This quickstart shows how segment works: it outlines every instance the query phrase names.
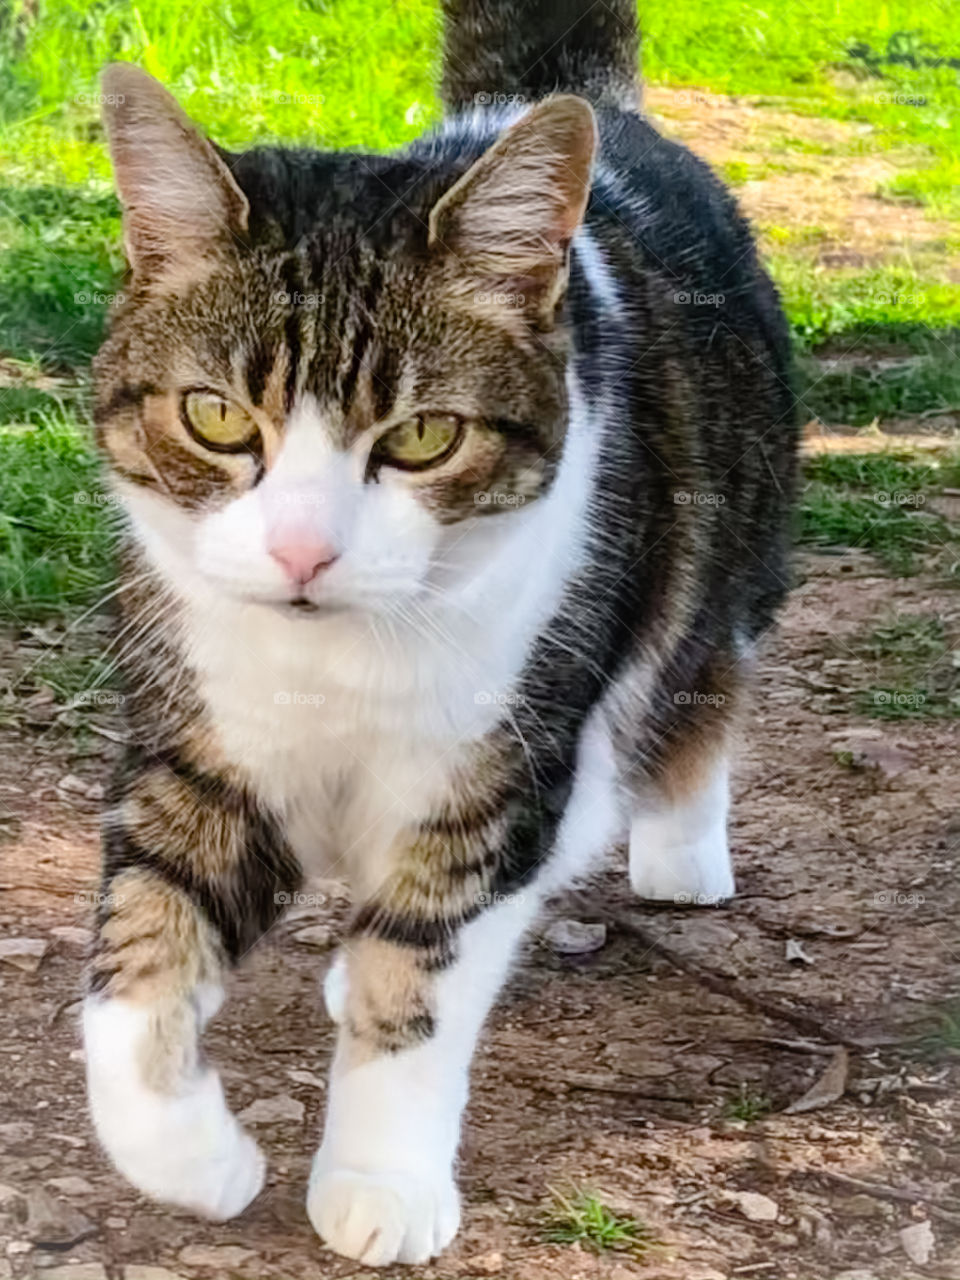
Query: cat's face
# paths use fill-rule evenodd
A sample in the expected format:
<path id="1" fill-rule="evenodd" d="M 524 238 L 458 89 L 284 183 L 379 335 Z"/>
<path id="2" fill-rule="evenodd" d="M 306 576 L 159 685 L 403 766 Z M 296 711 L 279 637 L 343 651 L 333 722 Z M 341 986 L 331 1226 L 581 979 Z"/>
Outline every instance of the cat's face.
<path id="1" fill-rule="evenodd" d="M 228 166 L 159 85 L 132 67 L 112 67 L 108 122 L 134 282 L 96 363 L 98 434 L 137 534 L 152 561 L 173 581 L 189 576 L 214 593 L 318 616 L 332 607 L 389 611 L 393 602 L 437 590 L 470 571 L 492 534 L 518 520 L 549 487 L 562 447 L 567 420 L 564 329 L 554 323 L 565 280 L 567 250 L 585 207 L 595 135 L 590 108 L 576 98 L 555 98 L 516 124 L 458 180 L 438 185 L 428 174 L 383 201 L 391 171 L 355 165 L 332 173 L 331 192 L 293 222 L 277 212 L 254 155 Z M 276 154 L 265 162 L 275 181 L 292 166 Z M 337 181 L 350 183 L 348 199 L 337 199 Z M 369 204 L 369 224 L 356 212 Z"/>

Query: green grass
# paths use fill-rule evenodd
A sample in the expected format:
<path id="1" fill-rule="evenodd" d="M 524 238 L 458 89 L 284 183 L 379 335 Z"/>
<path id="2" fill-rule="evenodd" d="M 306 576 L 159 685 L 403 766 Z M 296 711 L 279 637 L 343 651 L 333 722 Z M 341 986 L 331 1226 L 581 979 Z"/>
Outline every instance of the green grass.
<path id="1" fill-rule="evenodd" d="M 94 691 L 103 699 L 103 705 L 109 705 L 107 682 L 112 669 L 111 663 L 98 653 L 58 652 L 54 650 L 46 653 L 43 658 L 31 672 L 31 678 L 34 683 L 45 685 L 57 696 L 58 700 L 68 703 Z M 81 705 L 87 704 L 81 698 Z"/>
<path id="2" fill-rule="evenodd" d="M 726 1119 L 747 1122 L 752 1122 L 768 1114 L 772 1109 L 772 1102 L 767 1096 L 746 1083 L 742 1082 L 737 1093 L 726 1101 L 723 1108 L 723 1113 Z"/>
<path id="3" fill-rule="evenodd" d="M 892 572 L 906 576 L 923 567 L 937 567 L 943 575 L 960 578 L 960 532 L 930 506 L 930 498 L 956 481 L 959 464 L 957 455 L 922 457 L 887 452 L 861 455 L 835 454 L 819 455 L 806 461 L 798 520 L 799 540 L 815 546 L 848 547 L 871 551 Z"/>
<path id="4" fill-rule="evenodd" d="M 544 1217 L 543 1234 L 547 1242 L 570 1245 L 576 1244 L 595 1253 L 628 1253 L 639 1257 L 653 1244 L 649 1230 L 636 1218 L 616 1213 L 591 1191 L 573 1189 L 567 1192 L 551 1189 L 552 1201 Z"/>
<path id="5" fill-rule="evenodd" d="M 885 343 L 882 329 L 848 344 L 842 359 L 832 362 L 830 347 L 815 355 L 802 353 L 798 361 L 798 390 L 805 415 L 857 427 L 867 426 L 877 418 L 896 426 L 897 420 L 916 415 L 957 414 L 960 422 L 960 330 L 935 332 L 920 326 L 907 338 L 903 335 L 893 347 Z"/>
<path id="6" fill-rule="evenodd" d="M 960 1054 L 960 1004 L 940 1012 L 935 1024 L 917 1040 L 916 1047 L 924 1057 L 935 1059 Z"/>
<path id="7" fill-rule="evenodd" d="M 960 78 L 947 59 L 960 56 L 960 22 L 948 20 L 951 10 L 929 0 L 885 0 L 883 4 L 865 5 L 859 0 L 788 0 L 759 9 L 751 0 L 693 0 L 678 9 L 657 5 L 643 6 L 645 72 L 650 78 L 737 94 L 767 95 L 803 114 L 826 116 L 870 125 L 881 150 L 916 147 L 922 158 L 918 169 L 897 179 L 893 191 L 929 205 L 937 215 L 960 215 L 957 157 L 960 153 Z"/>
<path id="8" fill-rule="evenodd" d="M 875 269 L 825 268 L 804 257 L 775 252 L 767 257 L 768 267 L 778 287 L 794 331 L 801 344 L 811 348 L 843 333 L 852 343 L 871 330 L 875 341 L 882 338 L 910 342 L 918 330 L 956 327 L 960 322 L 960 291 L 954 283 L 933 280 L 903 267 L 884 266 Z"/>
<path id="9" fill-rule="evenodd" d="M 943 654 L 946 643 L 945 629 L 942 618 L 937 615 L 922 614 L 899 617 L 875 629 L 867 638 L 862 647 L 864 654 L 874 660 L 891 659 L 901 660 L 917 658 L 925 659 Z"/>
<path id="10" fill-rule="evenodd" d="M 269 141 L 379 150 L 404 144 L 439 116 L 434 93 L 440 42 L 437 0 L 408 0 L 386 7 L 367 0 L 292 0 L 286 5 L 240 0 L 212 10 L 185 0 L 46 0 L 41 7 L 16 0 L 0 12 L 0 379 L 10 359 L 68 375 L 58 386 L 0 385 L 0 610 L 24 619 L 87 605 L 109 578 L 109 511 L 73 502 L 75 492 L 100 488 L 84 425 L 82 382 L 124 274 L 118 213 L 99 118 L 98 77 L 105 64 L 118 58 L 139 63 L 166 83 L 196 120 L 228 148 Z M 942 58 L 960 53 L 960 28 L 934 0 L 890 0 L 872 7 L 855 0 L 787 0 L 761 9 L 747 0 L 693 0 L 678 8 L 653 0 L 643 4 L 644 73 L 648 80 L 755 96 L 774 107 L 861 125 L 844 140 L 823 143 L 784 132 L 775 152 L 735 163 L 728 175 L 735 183 L 803 169 L 822 155 L 893 153 L 898 169 L 881 187 L 884 200 L 913 203 L 957 228 L 947 247 L 960 253 L 960 76 Z M 822 268 L 815 259 L 822 228 L 765 228 L 770 270 L 778 282 L 801 354 L 800 387 L 805 407 L 826 420 L 860 422 L 960 406 L 960 289 L 923 253 L 895 268 Z M 803 530 L 810 541 L 863 544 L 902 568 L 934 548 L 944 526 L 906 510 L 876 512 L 859 489 L 817 483 L 806 494 Z M 916 358 L 900 369 L 828 371 L 813 358 L 824 345 L 868 351 L 881 342 Z"/>
<path id="11" fill-rule="evenodd" d="M 845 642 L 843 648 L 845 656 L 853 652 L 870 674 L 872 682 L 855 697 L 855 710 L 872 717 L 887 720 L 960 717 L 960 664 L 957 660 L 959 637 L 956 618 L 949 624 L 938 614 L 923 613 L 890 617 L 864 635 Z"/>
<path id="12" fill-rule="evenodd" d="M 0 610 L 0 614 L 20 622 L 90 605 L 110 578 L 110 506 L 103 489 L 99 467 L 80 424 L 59 416 L 48 416 L 29 427 L 0 425 Z"/>

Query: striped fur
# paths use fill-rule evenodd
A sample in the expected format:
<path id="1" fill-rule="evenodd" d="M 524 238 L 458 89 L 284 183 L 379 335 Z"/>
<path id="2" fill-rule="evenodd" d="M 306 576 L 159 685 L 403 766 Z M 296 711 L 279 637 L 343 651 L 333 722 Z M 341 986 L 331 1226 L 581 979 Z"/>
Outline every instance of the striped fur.
<path id="1" fill-rule="evenodd" d="M 542 6 L 538 0 L 449 0 L 444 95 L 461 112 L 402 153 L 385 157 L 268 149 L 228 155 L 199 136 L 160 87 L 129 67 L 110 73 L 125 102 L 108 119 L 134 277 L 96 364 L 98 437 L 127 513 L 120 607 L 132 745 L 117 777 L 104 824 L 104 895 L 87 1012 L 91 1097 L 100 1133 L 121 1170 L 152 1194 L 217 1217 L 239 1210 L 263 1181 L 262 1159 L 231 1118 L 196 1041 L 219 999 L 223 975 L 273 924 L 305 874 L 345 875 L 356 899 L 337 969 L 339 1037 L 324 1139 L 314 1165 L 307 1210 L 329 1245 L 367 1263 L 422 1262 L 447 1243 L 459 1217 L 452 1170 L 472 1044 L 539 901 L 629 834 L 633 883 L 643 892 L 727 896 L 732 884 L 725 836 L 727 763 L 749 676 L 749 653 L 783 597 L 796 438 L 784 322 L 745 225 L 726 191 L 690 153 L 661 139 L 635 110 L 636 26 L 631 6 Z M 269 522 L 290 513 L 337 549 L 323 574 L 293 591 L 268 549 Z M 202 388 L 231 400 L 257 428 L 236 453 L 209 450 L 184 426 L 184 393 Z M 421 470 L 393 466 L 382 442 L 397 425 L 436 413 L 460 423 L 452 449 Z M 161 1129 L 189 1154 L 189 1168 L 153 1150 Z M 188 1137 L 212 1125 L 208 1158 Z M 178 175 L 166 196 L 150 171 Z M 541 102 L 498 109 L 509 94 Z M 189 185 L 204 209 L 192 222 Z"/>

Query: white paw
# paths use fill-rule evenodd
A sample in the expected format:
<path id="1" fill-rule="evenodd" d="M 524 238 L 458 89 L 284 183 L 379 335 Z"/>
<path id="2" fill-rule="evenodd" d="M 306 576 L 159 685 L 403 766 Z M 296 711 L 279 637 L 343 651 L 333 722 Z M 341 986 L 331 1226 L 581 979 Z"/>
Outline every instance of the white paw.
<path id="1" fill-rule="evenodd" d="M 84 1013 L 89 1103 L 98 1137 L 119 1172 L 148 1197 L 187 1209 L 218 1222 L 238 1215 L 262 1189 L 265 1175 L 265 1158 L 228 1109 L 218 1075 L 209 1069 L 193 1074 L 172 1092 L 162 1092 L 144 1081 L 140 1053 L 144 1013 L 115 1001 L 88 1001 Z"/>
<path id="2" fill-rule="evenodd" d="M 99 1138 L 119 1171 L 145 1195 L 165 1203 L 176 1205 L 218 1222 L 239 1215 L 263 1188 L 266 1161 L 256 1144 L 226 1108 L 220 1084 L 213 1072 L 207 1072 L 190 1093 L 182 1096 L 140 1096 L 134 1112 L 129 1112 L 120 1097 L 113 1099 L 99 1090 L 91 1090 L 91 1108 Z"/>
<path id="3" fill-rule="evenodd" d="M 344 1169 L 324 1170 L 314 1163 L 307 1199 L 307 1212 L 317 1233 L 332 1251 L 374 1267 L 393 1263 L 424 1264 L 442 1251 L 452 1240 L 460 1224 L 459 1198 L 454 1184 L 448 1174 L 434 1181 L 412 1173 L 365 1173 Z"/>
<path id="4" fill-rule="evenodd" d="M 637 896 L 656 901 L 671 901 L 679 905 L 714 905 L 734 895 L 734 882 L 727 835 L 729 788 L 726 761 L 720 760 L 700 789 L 684 802 L 671 804 L 655 799 L 635 816 L 631 825 L 629 848 L 630 881 Z"/>
<path id="5" fill-rule="evenodd" d="M 632 844 L 630 858 L 630 879 L 633 890 L 639 897 L 652 901 L 668 901 L 680 905 L 714 906 L 734 896 L 735 887 L 726 843 L 720 847 L 700 848 L 659 848 L 654 855 L 652 850 L 638 857 Z"/>
<path id="6" fill-rule="evenodd" d="M 329 1015 L 333 1021 L 339 1024 L 343 1021 L 345 1013 L 347 997 L 347 968 L 345 959 L 342 952 L 338 952 L 334 960 L 323 979 L 323 991 L 325 1004 Z"/>

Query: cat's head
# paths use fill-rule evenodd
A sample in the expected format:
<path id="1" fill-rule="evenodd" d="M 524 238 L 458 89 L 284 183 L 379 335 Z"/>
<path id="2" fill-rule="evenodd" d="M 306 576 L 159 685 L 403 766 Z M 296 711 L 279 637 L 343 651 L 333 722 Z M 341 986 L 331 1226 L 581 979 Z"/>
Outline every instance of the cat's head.
<path id="1" fill-rule="evenodd" d="M 484 151 L 461 159 L 441 142 L 415 159 L 267 150 L 232 157 L 203 138 L 163 87 L 136 68 L 118 63 L 105 75 L 105 113 L 133 278 L 95 365 L 98 436 L 138 538 L 166 577 L 202 583 L 204 590 L 283 608 L 389 609 L 392 600 L 419 593 L 496 523 L 527 518 L 527 509 L 549 489 L 568 427 L 563 310 L 569 246 L 586 209 L 596 132 L 592 110 L 581 98 L 558 96 L 534 107 Z"/>

